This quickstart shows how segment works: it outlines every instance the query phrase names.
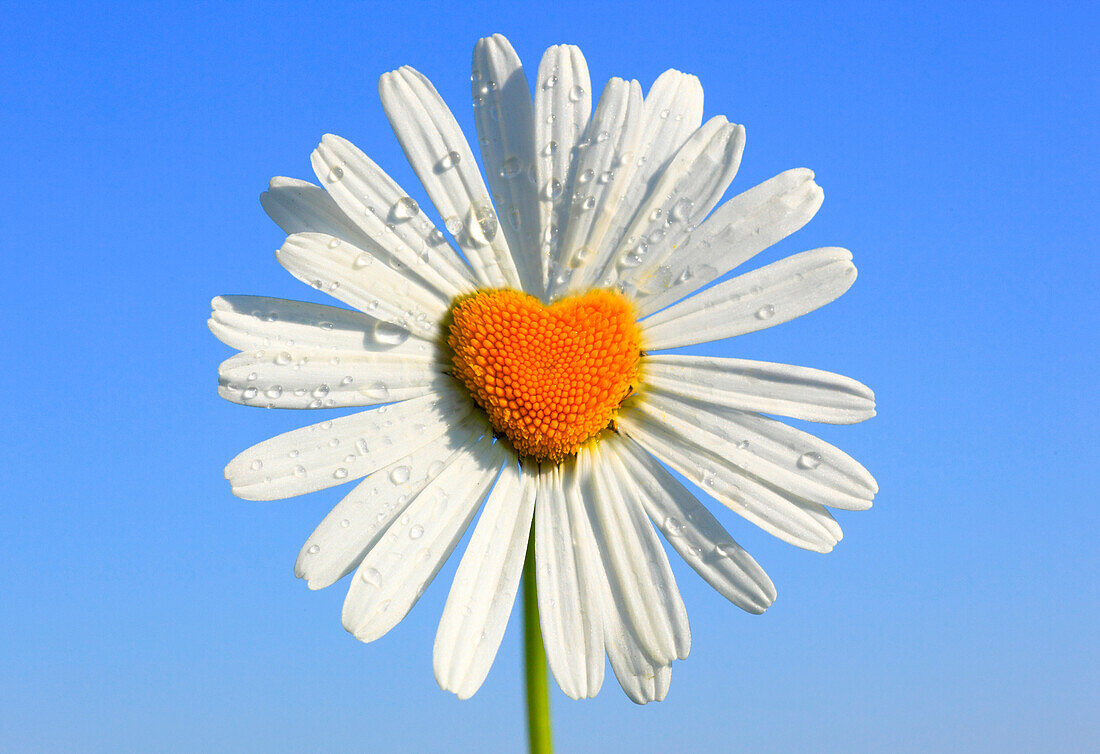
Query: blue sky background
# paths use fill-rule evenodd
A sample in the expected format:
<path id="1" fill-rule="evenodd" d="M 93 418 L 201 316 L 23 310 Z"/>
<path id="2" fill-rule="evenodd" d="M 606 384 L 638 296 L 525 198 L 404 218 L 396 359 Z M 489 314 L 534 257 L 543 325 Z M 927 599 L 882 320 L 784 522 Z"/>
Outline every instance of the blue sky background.
<path id="1" fill-rule="evenodd" d="M 464 703 L 435 686 L 430 651 L 454 561 L 400 626 L 374 645 L 358 644 L 339 625 L 344 583 L 314 594 L 292 576 L 299 545 L 344 490 L 265 504 L 234 499 L 222 477 L 223 463 L 250 444 L 317 419 L 317 415 L 244 409 L 216 397 L 216 364 L 231 353 L 205 329 L 210 297 L 231 292 L 320 300 L 274 262 L 282 236 L 256 200 L 272 174 L 311 178 L 308 154 L 325 131 L 351 138 L 427 206 L 376 99 L 377 75 L 407 62 L 429 75 L 471 134 L 468 69 L 476 38 L 503 31 L 532 69 L 546 46 L 565 41 L 582 46 L 596 83 L 618 74 L 648 84 L 668 66 L 701 76 L 707 111 L 746 124 L 749 142 L 732 194 L 790 167 L 812 166 L 827 198 L 815 221 L 756 261 L 830 244 L 852 249 L 861 279 L 840 301 L 790 324 L 709 347 L 704 352 L 799 363 L 849 374 L 876 388 L 880 416 L 863 425 L 818 430 L 867 465 L 882 487 L 871 512 L 838 514 L 847 537 L 830 556 L 803 552 L 774 539 L 722 509 L 718 516 L 771 574 L 781 596 L 763 617 L 739 612 L 672 558 L 694 630 L 691 658 L 675 665 L 668 701 L 635 708 L 610 676 L 596 701 L 572 702 L 554 690 L 553 713 L 559 751 L 1086 751 L 1100 746 L 1097 580 L 1098 312 L 1097 9 L 1084 3 L 1008 4 L 981 11 L 976 3 L 867 4 L 557 3 L 339 4 L 7 4 L 0 16 L 0 198 L 5 275 L 0 415 L 6 458 L 0 466 L 0 534 L 8 560 L 0 605 L 0 747 L 6 751 L 521 751 L 524 741 L 519 632 L 514 618 L 486 684 Z"/>

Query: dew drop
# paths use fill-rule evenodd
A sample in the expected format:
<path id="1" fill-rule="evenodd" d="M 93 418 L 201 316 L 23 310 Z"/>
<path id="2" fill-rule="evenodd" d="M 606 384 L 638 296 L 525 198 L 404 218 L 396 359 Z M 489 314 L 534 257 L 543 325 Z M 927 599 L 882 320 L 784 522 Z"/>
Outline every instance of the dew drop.
<path id="1" fill-rule="evenodd" d="M 570 101 L 576 102 L 581 100 L 585 94 L 585 89 L 579 85 L 575 85 L 570 89 L 569 96 Z"/>
<path id="2" fill-rule="evenodd" d="M 461 159 L 461 155 L 454 151 L 450 151 L 441 158 L 438 164 L 438 173 L 452 169 L 458 165 Z"/>
<path id="3" fill-rule="evenodd" d="M 270 399 L 276 399 L 282 396 L 283 390 L 281 386 L 277 385 L 273 385 L 265 390 L 265 396 Z"/>
<path id="4" fill-rule="evenodd" d="M 684 532 L 686 528 L 685 524 L 675 517 L 669 516 L 664 520 L 664 526 L 669 536 L 681 536 Z"/>
<path id="5" fill-rule="evenodd" d="M 669 220 L 676 222 L 684 222 L 688 220 L 694 207 L 694 202 L 690 199 L 686 198 L 682 198 L 675 204 L 670 212 Z"/>
<path id="6" fill-rule="evenodd" d="M 548 90 L 554 88 L 556 85 L 558 80 L 556 75 L 551 75 L 545 79 L 543 84 L 543 88 Z"/>
<path id="7" fill-rule="evenodd" d="M 327 175 L 327 180 L 331 183 L 339 182 L 344 176 L 344 171 L 342 167 L 338 166 L 332 166 Z"/>
<path id="8" fill-rule="evenodd" d="M 410 466 L 402 465 L 395 468 L 390 472 L 389 477 L 392 483 L 397 484 L 403 484 L 409 481 L 411 474 Z"/>
<path id="9" fill-rule="evenodd" d="M 414 540 L 418 539 L 422 537 L 424 533 L 424 527 L 420 525 L 415 525 L 410 528 L 409 533 L 409 538 Z"/>
<path id="10" fill-rule="evenodd" d="M 346 468 L 341 467 L 336 469 L 333 473 L 333 477 L 337 479 L 344 479 L 348 477 L 349 473 Z"/>
<path id="11" fill-rule="evenodd" d="M 818 468 L 821 464 L 823 460 L 821 455 L 816 452 L 808 452 L 801 455 L 797 461 L 797 466 L 800 468 L 811 470 Z"/>
<path id="12" fill-rule="evenodd" d="M 760 308 L 756 311 L 755 316 L 757 319 L 764 320 L 770 319 L 775 313 L 775 307 L 771 303 Z"/>
<path id="13" fill-rule="evenodd" d="M 274 360 L 275 364 L 283 366 L 288 365 L 291 363 L 293 357 L 290 353 L 284 351 L 277 354 Z"/>
<path id="14" fill-rule="evenodd" d="M 360 574 L 360 579 L 366 584 L 376 588 L 380 588 L 382 583 L 382 578 L 380 572 L 376 569 L 372 567 L 368 567 L 363 569 Z"/>
<path id="15" fill-rule="evenodd" d="M 405 342 L 409 336 L 409 331 L 398 325 L 380 320 L 375 324 L 374 331 L 374 337 L 379 343 L 387 345 L 398 345 Z"/>
<path id="16" fill-rule="evenodd" d="M 247 400 L 255 398 L 258 393 L 257 388 L 253 387 L 249 387 L 242 391 L 242 397 Z"/>
<path id="17" fill-rule="evenodd" d="M 563 191 L 563 186 L 560 180 L 556 178 L 551 178 L 546 184 L 543 189 L 543 196 L 547 199 L 554 200 L 560 197 Z"/>
<path id="18" fill-rule="evenodd" d="M 395 204 L 392 211 L 393 217 L 400 221 L 406 221 L 416 216 L 420 212 L 419 207 L 415 200 L 408 196 L 402 196 Z"/>
<path id="19" fill-rule="evenodd" d="M 523 171 L 523 165 L 519 158 L 515 156 L 509 156 L 501 163 L 500 175 L 507 179 L 513 179 L 520 175 Z"/>
<path id="20" fill-rule="evenodd" d="M 263 466 L 263 462 L 259 459 L 254 459 L 251 464 L 251 470 L 260 470 Z"/>
<path id="21" fill-rule="evenodd" d="M 317 554 L 320 550 L 319 545 L 313 544 L 307 550 L 308 554 Z"/>
<path id="22" fill-rule="evenodd" d="M 303 478 L 306 476 L 307 472 L 306 468 L 301 465 L 297 465 L 294 470 L 294 475 L 299 478 Z"/>
<path id="23" fill-rule="evenodd" d="M 444 466 L 443 462 L 438 460 L 431 463 L 428 468 L 428 474 L 429 478 L 433 478 L 439 474 L 443 470 Z"/>
<path id="24" fill-rule="evenodd" d="M 715 546 L 714 551 L 715 555 L 721 558 L 736 558 L 739 554 L 739 548 L 735 545 L 731 543 L 720 543 Z"/>
<path id="25" fill-rule="evenodd" d="M 591 181 L 595 176 L 595 172 L 591 169 L 585 169 L 578 178 L 578 182 L 582 183 L 586 183 Z"/>

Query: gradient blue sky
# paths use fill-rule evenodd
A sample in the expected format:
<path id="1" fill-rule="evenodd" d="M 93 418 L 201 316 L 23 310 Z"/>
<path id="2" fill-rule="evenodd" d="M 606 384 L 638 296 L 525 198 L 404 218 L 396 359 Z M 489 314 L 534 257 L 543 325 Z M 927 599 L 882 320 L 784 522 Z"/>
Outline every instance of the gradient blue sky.
<path id="1" fill-rule="evenodd" d="M 787 546 L 723 510 L 719 517 L 772 575 L 781 596 L 764 617 L 731 607 L 674 557 L 694 636 L 691 658 L 675 665 L 669 700 L 639 709 L 626 700 L 610 676 L 597 700 L 579 703 L 553 692 L 555 733 L 561 751 L 1084 751 L 1100 746 L 1097 587 L 1097 290 L 1097 9 L 1082 3 L 1007 4 L 979 11 L 976 3 L 865 4 L 557 3 L 534 4 L 110 4 L 6 3 L 0 19 L 0 195 L 6 275 L 0 419 L 8 459 L 0 467 L 0 536 L 10 557 L 0 603 L 0 748 L 6 751 L 521 751 L 524 738 L 516 617 L 483 690 L 466 703 L 438 690 L 431 672 L 431 646 L 454 561 L 397 630 L 370 646 L 357 643 L 339 625 L 343 584 L 312 594 L 291 572 L 300 544 L 343 490 L 265 504 L 233 499 L 220 471 L 240 449 L 318 416 L 241 408 L 216 397 L 216 364 L 231 353 L 205 329 L 209 298 L 227 292 L 322 300 L 278 267 L 272 254 L 283 238 L 256 201 L 272 174 L 311 178 L 308 154 L 325 131 L 351 138 L 427 206 L 377 102 L 377 75 L 407 62 L 428 74 L 471 133 L 468 74 L 475 39 L 503 31 L 532 68 L 551 43 L 580 44 L 597 82 L 618 74 L 648 84 L 668 66 L 701 76 L 708 112 L 746 124 L 749 141 L 733 193 L 796 165 L 814 168 L 827 200 L 814 222 L 757 261 L 827 244 L 851 248 L 861 276 L 840 301 L 793 323 L 707 348 L 705 352 L 806 364 L 852 375 L 876 389 L 880 415 L 866 424 L 818 431 L 868 465 L 882 486 L 871 512 L 838 514 L 847 537 L 826 557 Z"/>

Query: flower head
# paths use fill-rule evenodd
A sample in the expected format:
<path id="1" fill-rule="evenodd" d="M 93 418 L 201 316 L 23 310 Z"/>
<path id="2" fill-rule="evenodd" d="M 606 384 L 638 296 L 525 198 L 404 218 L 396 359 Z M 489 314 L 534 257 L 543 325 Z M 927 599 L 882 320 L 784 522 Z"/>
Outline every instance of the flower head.
<path id="1" fill-rule="evenodd" d="M 262 206 L 289 235 L 276 256 L 293 275 L 354 309 L 247 296 L 217 297 L 209 327 L 240 353 L 221 365 L 219 393 L 238 404 L 284 408 L 376 407 L 280 435 L 243 452 L 225 468 L 235 494 L 248 499 L 282 498 L 361 480 L 318 526 L 299 554 L 295 572 L 317 589 L 353 573 L 343 611 L 344 627 L 365 642 L 394 628 L 417 600 L 482 509 L 446 603 L 434 646 L 435 672 L 440 685 L 464 698 L 475 692 L 489 671 L 515 598 L 529 536 L 533 536 L 540 620 L 551 670 L 563 691 L 574 698 L 594 696 L 602 685 L 605 654 L 627 695 L 637 703 L 664 698 L 673 660 L 688 656 L 690 637 L 686 614 L 656 529 L 714 589 L 748 612 L 762 613 L 776 597 L 772 581 L 665 466 L 698 483 L 715 500 L 788 543 L 827 553 L 842 536 L 827 508 L 868 508 L 878 487 L 866 470 L 842 451 L 764 414 L 835 423 L 855 423 L 874 415 L 874 394 L 855 380 L 812 369 L 738 359 L 662 354 L 667 349 L 721 339 L 773 326 L 813 310 L 842 294 L 856 278 L 849 252 L 836 248 L 815 249 L 725 280 L 725 274 L 807 223 L 824 198 L 809 169 L 789 170 L 718 205 L 740 162 L 746 132 L 719 115 L 702 122 L 702 90 L 696 77 L 669 70 L 643 95 L 637 82 L 611 79 L 593 109 L 588 69 L 578 49 L 560 45 L 545 52 L 532 88 L 512 47 L 500 34 L 477 42 L 471 83 L 486 183 L 455 119 L 426 78 L 408 66 L 381 76 L 382 104 L 406 155 L 444 223 L 438 229 L 410 195 L 345 139 L 326 135 L 311 157 L 320 184 L 274 178 Z"/>

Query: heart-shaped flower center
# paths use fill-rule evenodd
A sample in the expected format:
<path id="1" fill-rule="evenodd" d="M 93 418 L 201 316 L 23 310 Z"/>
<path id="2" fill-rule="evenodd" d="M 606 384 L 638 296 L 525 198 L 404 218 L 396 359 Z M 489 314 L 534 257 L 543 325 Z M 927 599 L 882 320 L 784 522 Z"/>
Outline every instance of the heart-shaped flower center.
<path id="1" fill-rule="evenodd" d="M 505 434 L 520 455 L 553 462 L 576 452 L 585 441 L 606 429 L 637 378 L 641 336 L 630 303 L 617 292 L 597 290 L 546 306 L 532 296 L 510 290 L 484 290 L 456 300 L 447 340 L 453 351 L 454 375 L 468 388 L 475 401 L 486 411 L 495 430 Z"/>

